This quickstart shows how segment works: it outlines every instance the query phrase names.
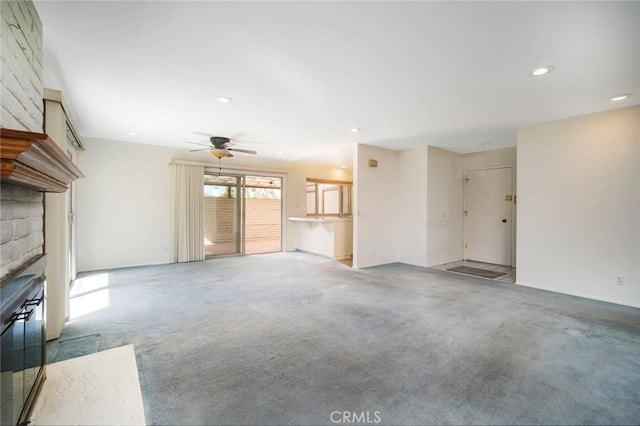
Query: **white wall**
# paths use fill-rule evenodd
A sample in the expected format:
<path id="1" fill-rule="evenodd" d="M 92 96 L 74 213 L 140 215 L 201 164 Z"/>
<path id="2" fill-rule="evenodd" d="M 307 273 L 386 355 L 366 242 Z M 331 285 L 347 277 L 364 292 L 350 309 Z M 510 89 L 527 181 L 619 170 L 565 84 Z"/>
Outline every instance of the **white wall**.
<path id="1" fill-rule="evenodd" d="M 510 148 L 505 148 L 462 155 L 462 164 L 464 170 L 473 170 L 504 166 L 516 166 L 517 162 L 517 149 L 514 147 Z"/>
<path id="2" fill-rule="evenodd" d="M 398 168 L 397 185 L 395 191 L 398 197 L 397 204 L 396 218 L 398 229 L 398 261 L 419 266 L 427 266 L 427 213 L 428 149 L 427 145 L 398 152 Z"/>
<path id="3" fill-rule="evenodd" d="M 464 221 L 463 169 L 477 169 L 507 165 L 516 166 L 516 148 L 510 148 L 463 155 L 433 147 L 424 146 L 397 152 L 358 144 L 354 171 L 356 186 L 356 213 L 354 223 L 354 267 L 365 267 L 397 261 L 420 266 L 431 266 L 463 259 Z M 379 165 L 376 169 L 368 167 L 368 159 L 377 159 Z"/>
<path id="4" fill-rule="evenodd" d="M 148 145 L 101 141 L 97 142 L 85 139 L 86 151 L 79 152 L 77 157 L 78 165 L 86 177 L 77 181 L 77 202 L 78 270 L 86 270 L 163 263 L 170 263 L 169 180 L 169 163 L 173 155 L 173 150 Z"/>
<path id="5" fill-rule="evenodd" d="M 398 191 L 397 178 L 398 152 L 359 144 L 354 155 L 354 250 L 353 266 L 358 268 L 395 262 L 398 260 L 397 244 L 398 238 Z M 378 167 L 373 168 L 368 166 L 369 159 L 374 159 L 378 161 Z"/>
<path id="6" fill-rule="evenodd" d="M 519 129 L 518 134 L 518 263 L 517 280 L 518 284 L 640 307 L 639 263 L 640 253 L 639 223 L 640 217 L 639 135 L 640 107 L 636 106 L 562 120 Z M 624 285 L 616 285 L 617 276 L 624 277 Z"/>
<path id="7" fill-rule="evenodd" d="M 186 150 L 131 143 L 86 139 L 86 150 L 78 153 L 78 165 L 86 177 L 77 181 L 77 207 L 78 271 L 140 265 L 170 263 L 170 236 L 169 163 L 175 159 L 206 162 L 216 169 L 219 163 L 207 152 L 190 152 Z M 223 166 L 253 170 L 288 169 L 286 202 L 286 216 L 305 215 L 305 183 L 307 177 L 349 181 L 353 178 L 351 170 L 281 162 L 253 157 L 238 157 L 223 160 Z M 295 250 L 294 224 L 285 221 L 286 231 L 285 250 Z"/>
<path id="8" fill-rule="evenodd" d="M 516 147 L 465 154 L 460 154 L 434 147 L 429 147 L 428 155 L 427 202 L 428 209 L 427 218 L 427 266 L 433 266 L 463 260 L 464 256 L 464 188 L 463 179 L 465 170 L 473 170 L 504 166 L 516 166 Z M 514 222 L 516 216 L 514 210 Z"/>
<path id="9" fill-rule="evenodd" d="M 427 254 L 428 266 L 432 266 L 462 260 L 464 255 L 463 246 L 464 242 L 463 187 L 462 155 L 434 147 L 428 147 L 428 212 L 427 216 L 428 230 L 428 250 Z M 492 154 L 482 153 L 484 155 L 472 157 L 476 159 L 482 159 Z"/>

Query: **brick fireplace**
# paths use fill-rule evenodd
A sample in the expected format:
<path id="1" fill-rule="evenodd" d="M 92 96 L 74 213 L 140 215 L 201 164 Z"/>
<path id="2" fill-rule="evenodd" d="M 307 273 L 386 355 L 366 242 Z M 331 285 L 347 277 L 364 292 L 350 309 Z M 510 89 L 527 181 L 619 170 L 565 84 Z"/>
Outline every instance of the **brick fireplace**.
<path id="1" fill-rule="evenodd" d="M 69 285 L 53 273 L 47 278 L 48 269 L 64 263 L 62 253 L 49 238 L 50 230 L 66 226 L 55 208 L 64 202 L 64 194 L 71 182 L 83 175 L 63 150 L 67 143 L 63 126 L 57 125 L 58 120 L 48 119 L 45 127 L 45 109 L 43 81 L 43 39 L 42 24 L 31 0 L 2 0 L 0 4 L 1 55 L 0 154 L 0 282 L 2 325 L 2 377 L 0 412 L 2 424 L 26 423 L 40 387 L 45 378 L 45 324 L 53 325 L 58 336 L 64 322 L 64 288 Z M 57 127 L 63 130 L 53 132 L 55 142 L 42 130 Z M 45 322 L 45 303 L 48 317 Z"/>
<path id="2" fill-rule="evenodd" d="M 0 127 L 33 132 L 42 132 L 44 120 L 43 85 L 43 40 L 42 25 L 32 1 L 0 1 L 0 14 L 3 18 L 0 23 L 2 50 L 1 62 L 2 70 L 1 74 L 2 84 L 1 90 Z M 15 271 L 30 259 L 44 251 L 43 219 L 44 209 L 44 197 L 41 191 L 10 182 L 3 182 L 0 191 L 0 280 Z"/>
<path id="3" fill-rule="evenodd" d="M 9 184 L 1 186 L 0 203 L 2 207 L 0 211 L 0 245 L 1 265 L 0 280 L 16 271 L 23 265 L 36 256 L 43 253 L 43 245 L 44 241 L 43 233 L 44 197 L 42 192 L 33 189 Z"/>

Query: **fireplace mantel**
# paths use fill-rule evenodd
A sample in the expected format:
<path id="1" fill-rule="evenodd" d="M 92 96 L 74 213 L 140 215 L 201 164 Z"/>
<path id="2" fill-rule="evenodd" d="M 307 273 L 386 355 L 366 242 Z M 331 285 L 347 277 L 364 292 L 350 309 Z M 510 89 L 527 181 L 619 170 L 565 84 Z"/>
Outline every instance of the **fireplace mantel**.
<path id="1" fill-rule="evenodd" d="M 0 175 L 2 183 L 10 183 L 35 189 L 40 191 L 60 193 L 66 191 L 70 183 L 84 175 L 59 146 L 45 134 L 0 128 L 0 152 L 1 162 Z"/>

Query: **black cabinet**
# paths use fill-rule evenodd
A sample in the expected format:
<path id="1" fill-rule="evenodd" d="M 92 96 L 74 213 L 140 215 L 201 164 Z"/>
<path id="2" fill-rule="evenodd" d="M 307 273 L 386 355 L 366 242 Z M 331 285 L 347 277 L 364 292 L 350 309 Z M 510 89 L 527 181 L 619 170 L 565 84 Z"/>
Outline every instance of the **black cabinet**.
<path id="1" fill-rule="evenodd" d="M 34 403 L 45 376 L 44 290 L 46 261 L 43 255 L 32 262 L 20 273 L 5 281 L 0 289 L 0 296 L 2 300 L 2 329 L 0 351 L 0 378 L 1 382 L 0 425 L 14 425 L 27 422 Z"/>

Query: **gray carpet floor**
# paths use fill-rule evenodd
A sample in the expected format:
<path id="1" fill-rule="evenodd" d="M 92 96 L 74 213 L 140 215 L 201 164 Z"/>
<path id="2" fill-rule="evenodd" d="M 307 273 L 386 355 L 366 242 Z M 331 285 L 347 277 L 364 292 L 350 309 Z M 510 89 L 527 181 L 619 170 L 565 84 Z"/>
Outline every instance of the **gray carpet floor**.
<path id="1" fill-rule="evenodd" d="M 369 413 L 369 420 L 389 424 L 632 424 L 640 422 L 640 310 L 515 286 L 511 284 L 399 264 L 356 270 L 332 260 L 299 253 L 276 253 L 192 263 L 121 269 L 81 275 L 108 273 L 110 306 L 70 321 L 59 339 L 48 344 L 49 363 L 130 343 L 135 346 L 147 422 L 151 424 L 332 424 L 332 412 Z"/>

